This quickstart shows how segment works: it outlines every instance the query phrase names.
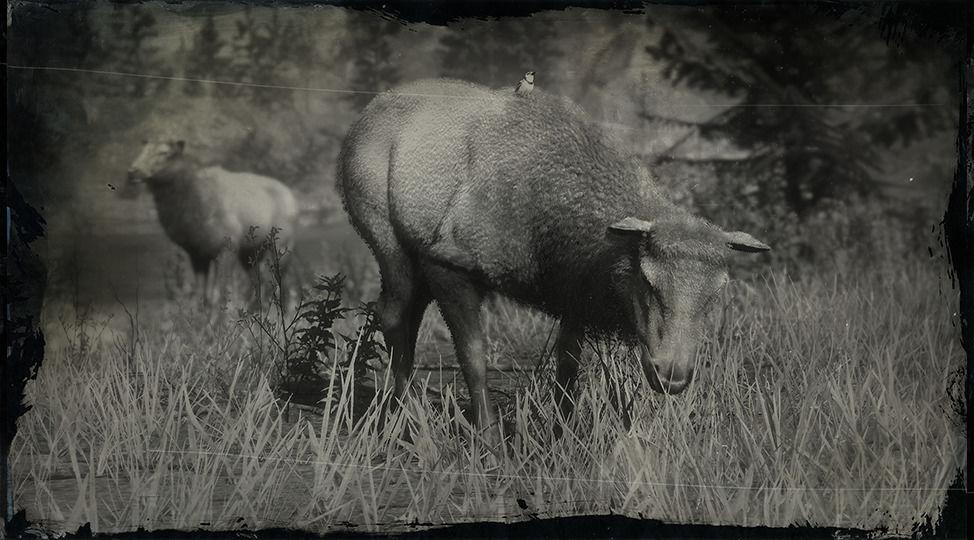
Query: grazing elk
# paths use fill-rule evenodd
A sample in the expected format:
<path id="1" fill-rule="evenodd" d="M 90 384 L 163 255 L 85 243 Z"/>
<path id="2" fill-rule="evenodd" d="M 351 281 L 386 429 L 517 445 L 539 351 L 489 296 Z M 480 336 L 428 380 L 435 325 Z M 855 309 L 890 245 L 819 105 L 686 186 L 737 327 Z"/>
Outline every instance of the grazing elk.
<path id="1" fill-rule="evenodd" d="M 338 176 L 345 207 L 355 227 L 374 252 L 381 271 L 380 320 L 390 346 L 397 396 L 406 392 L 419 325 L 428 303 L 436 299 L 449 328 L 471 397 L 474 421 L 482 427 L 496 421 L 486 383 L 485 340 L 480 308 L 486 293 L 497 292 L 560 318 L 557 352 L 556 394 L 563 414 L 569 414 L 583 336 L 617 336 L 640 348 L 641 366 L 653 390 L 676 395 L 690 383 L 694 370 L 694 358 L 706 313 L 727 281 L 726 258 L 731 251 L 760 252 L 771 248 L 744 232 L 726 232 L 666 200 L 648 171 L 613 148 L 593 122 L 571 101 L 537 90 L 524 96 L 454 80 L 426 80 L 408 84 L 376 97 L 349 131 L 340 155 Z"/>
<path id="2" fill-rule="evenodd" d="M 145 183 L 153 197 L 161 225 L 168 237 L 187 253 L 204 299 L 208 299 L 213 263 L 221 251 L 228 245 L 233 249 L 241 265 L 247 268 L 261 255 L 264 238 L 274 227 L 279 230 L 278 239 L 286 246 L 291 243 L 298 209 L 296 199 L 289 188 L 277 180 L 254 174 L 228 171 L 220 167 L 204 167 L 186 153 L 184 140 L 169 140 L 161 142 L 147 141 L 128 171 L 129 185 Z"/>

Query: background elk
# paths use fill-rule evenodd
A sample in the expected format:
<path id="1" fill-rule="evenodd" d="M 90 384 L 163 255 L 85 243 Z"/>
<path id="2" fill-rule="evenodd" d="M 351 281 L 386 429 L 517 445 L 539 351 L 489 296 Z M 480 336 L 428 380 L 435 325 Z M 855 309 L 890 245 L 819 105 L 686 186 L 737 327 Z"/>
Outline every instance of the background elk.
<path id="1" fill-rule="evenodd" d="M 128 171 L 128 184 L 146 183 L 153 197 L 160 222 L 167 236 L 187 253 L 204 299 L 209 299 L 214 260 L 228 244 L 246 270 L 263 255 L 262 246 L 271 230 L 277 228 L 280 245 L 290 246 L 298 210 L 296 199 L 289 188 L 275 179 L 250 173 L 232 172 L 216 166 L 205 167 L 186 153 L 184 140 L 169 140 L 161 142 L 147 141 Z"/>

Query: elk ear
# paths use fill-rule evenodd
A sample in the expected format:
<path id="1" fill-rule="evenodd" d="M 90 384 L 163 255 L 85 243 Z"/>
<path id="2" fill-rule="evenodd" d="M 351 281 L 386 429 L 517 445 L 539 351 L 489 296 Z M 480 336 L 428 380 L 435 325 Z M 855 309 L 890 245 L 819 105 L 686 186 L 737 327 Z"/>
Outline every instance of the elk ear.
<path id="1" fill-rule="evenodd" d="M 761 252 L 770 251 L 771 247 L 756 239 L 749 234 L 738 231 L 736 232 L 728 232 L 724 233 L 724 238 L 729 248 L 733 250 L 745 252 Z"/>
<path id="2" fill-rule="evenodd" d="M 628 217 L 608 227 L 608 231 L 620 234 L 648 234 L 652 231 L 653 223 L 633 217 Z"/>

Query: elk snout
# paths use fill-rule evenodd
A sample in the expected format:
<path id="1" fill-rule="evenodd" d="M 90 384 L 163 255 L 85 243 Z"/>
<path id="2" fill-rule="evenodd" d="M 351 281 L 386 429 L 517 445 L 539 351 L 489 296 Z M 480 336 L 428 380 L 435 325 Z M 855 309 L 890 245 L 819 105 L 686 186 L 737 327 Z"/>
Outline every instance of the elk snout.
<path id="1" fill-rule="evenodd" d="M 694 371 L 692 362 L 694 354 L 688 351 L 681 351 L 669 354 L 652 354 L 647 347 L 642 347 L 641 356 L 641 363 L 648 383 L 653 390 L 660 393 L 675 395 L 681 393 L 689 384 L 692 380 Z"/>

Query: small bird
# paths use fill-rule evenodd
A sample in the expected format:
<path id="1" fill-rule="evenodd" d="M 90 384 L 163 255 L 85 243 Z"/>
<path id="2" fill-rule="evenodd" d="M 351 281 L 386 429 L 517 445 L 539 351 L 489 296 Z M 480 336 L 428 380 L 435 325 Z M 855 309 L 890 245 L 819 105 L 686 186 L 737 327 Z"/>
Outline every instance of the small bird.
<path id="1" fill-rule="evenodd" d="M 111 191 L 115 191 L 118 189 L 113 184 L 109 183 L 108 182 L 107 186 Z"/>
<path id="2" fill-rule="evenodd" d="M 515 89 L 515 95 L 527 95 L 533 90 L 534 86 L 535 71 L 530 71 L 525 73 L 524 77 L 521 80 L 517 85 Z"/>

